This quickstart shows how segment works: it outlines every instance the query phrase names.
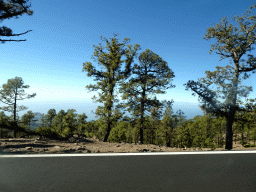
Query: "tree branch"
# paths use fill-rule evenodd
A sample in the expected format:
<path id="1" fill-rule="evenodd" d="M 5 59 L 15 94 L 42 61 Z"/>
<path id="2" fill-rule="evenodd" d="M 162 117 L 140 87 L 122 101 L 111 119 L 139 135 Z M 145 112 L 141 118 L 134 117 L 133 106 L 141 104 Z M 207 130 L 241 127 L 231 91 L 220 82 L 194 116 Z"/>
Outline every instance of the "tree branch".
<path id="1" fill-rule="evenodd" d="M 0 36 L 19 36 L 27 33 L 33 30 L 29 30 L 23 33 L 17 34 L 8 35 L 2 34 L 0 32 Z M 2 40 L 0 39 L 2 41 L 9 41 L 11 40 Z M 16 41 L 17 40 L 13 40 L 11 41 Z M 21 41 L 25 41 L 23 40 L 18 40 Z"/>

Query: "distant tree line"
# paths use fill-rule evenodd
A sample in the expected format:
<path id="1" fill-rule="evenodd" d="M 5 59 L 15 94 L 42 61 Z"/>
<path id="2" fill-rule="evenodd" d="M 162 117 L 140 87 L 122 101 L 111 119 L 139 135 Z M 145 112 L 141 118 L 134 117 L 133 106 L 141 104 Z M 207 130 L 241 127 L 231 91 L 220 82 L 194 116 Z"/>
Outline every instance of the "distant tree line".
<path id="1" fill-rule="evenodd" d="M 225 129 L 226 121 L 224 117 L 216 118 L 207 115 L 194 117 L 193 119 L 187 120 L 183 116 L 173 115 L 171 108 L 166 108 L 162 121 L 153 117 L 153 113 L 149 116 L 145 117 L 144 127 L 146 127 L 144 137 L 144 144 L 150 144 L 161 145 L 163 146 L 181 148 L 185 147 L 189 148 L 193 147 L 210 148 L 214 149 L 223 147 L 225 143 Z M 70 109 L 66 112 L 61 109 L 57 115 L 55 109 L 50 109 L 47 114 L 43 114 L 39 122 L 39 127 L 33 131 L 39 135 L 58 135 L 64 138 L 71 134 L 78 133 L 87 135 L 89 137 L 95 136 L 102 140 L 107 127 L 102 119 L 90 122 L 86 122 L 87 117 L 84 113 L 80 115 L 75 114 L 76 110 Z M 239 139 L 241 144 L 244 146 L 250 147 L 249 141 L 253 140 L 255 146 L 256 136 L 256 112 L 254 107 L 254 112 L 250 113 L 236 115 L 236 121 L 233 125 L 233 130 L 235 134 L 235 142 Z M 116 142 L 139 143 L 139 118 L 136 119 L 123 119 L 114 123 L 108 140 L 110 142 Z M 30 123 L 35 115 L 30 111 L 22 116 L 19 126 L 28 131 L 30 130 Z M 7 117 L 1 111 L 0 116 L 1 123 L 2 122 L 10 120 L 13 116 Z M 7 129 L 1 129 L 1 137 L 5 137 L 11 133 Z M 21 132 L 17 134 L 19 137 L 27 134 Z M 237 138 L 238 133 L 242 135 L 242 138 Z M 33 114 L 30 117 L 29 114 Z"/>

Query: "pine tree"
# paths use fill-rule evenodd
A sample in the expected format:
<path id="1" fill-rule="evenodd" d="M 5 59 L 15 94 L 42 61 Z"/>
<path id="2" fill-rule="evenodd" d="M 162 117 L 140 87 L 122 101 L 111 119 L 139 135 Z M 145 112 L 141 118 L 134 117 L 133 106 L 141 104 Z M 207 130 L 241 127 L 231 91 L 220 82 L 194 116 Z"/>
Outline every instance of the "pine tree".
<path id="1" fill-rule="evenodd" d="M 234 67 L 227 65 L 225 68 L 217 66 L 217 71 L 211 72 L 206 70 L 207 78 L 199 80 L 199 82 L 190 81 L 186 84 L 186 91 L 190 88 L 194 91 L 193 96 L 196 92 L 204 103 L 202 106 L 207 112 L 215 115 L 225 117 L 227 121 L 226 128 L 226 144 L 225 149 L 230 151 L 233 147 L 233 135 L 232 128 L 237 108 L 236 103 L 238 94 L 242 95 L 247 93 L 252 90 L 251 87 L 238 91 L 239 77 L 243 72 L 244 74 L 243 80 L 249 77 L 246 72 L 252 71 L 256 69 L 255 56 L 248 54 L 249 59 L 245 62 L 249 65 L 245 68 L 244 63 L 240 67 L 240 58 L 241 62 L 246 61 L 241 59 L 242 56 L 248 51 L 253 50 L 252 45 L 256 43 L 256 37 L 255 33 L 256 25 L 255 18 L 255 14 L 247 19 L 253 22 L 243 22 L 251 12 L 247 9 L 247 15 L 243 15 L 242 17 L 234 16 L 233 19 L 239 23 L 240 29 L 238 33 L 235 33 L 238 29 L 231 24 L 227 26 L 227 18 L 222 18 L 222 21 L 214 27 L 208 28 L 204 38 L 205 39 L 217 38 L 217 45 L 212 45 L 212 49 L 209 51 L 210 55 L 212 51 L 218 49 L 217 54 L 221 54 L 221 60 L 225 58 L 231 57 L 234 63 Z M 207 88 L 210 84 L 214 83 L 222 87 L 224 96 L 225 102 L 221 104 L 220 102 L 216 100 L 218 97 L 215 92 Z M 231 84 L 225 84 L 224 80 L 230 80 Z M 256 6 L 256 5 L 248 7 L 251 9 Z M 240 32 L 243 32 L 243 35 L 239 35 Z M 231 72 L 227 72 L 229 68 Z M 227 111 L 223 111 L 224 107 Z M 208 85 L 203 85 L 204 82 Z M 248 25 L 252 24 L 252 26 Z"/>
<path id="2" fill-rule="evenodd" d="M 33 119 L 37 114 L 36 113 L 34 114 L 31 110 L 29 111 L 25 114 L 22 116 L 21 121 L 20 123 L 25 126 L 29 127 L 28 128 L 28 129 L 32 128 L 30 126 L 32 122 L 39 121 L 37 120 L 33 120 Z"/>
<path id="3" fill-rule="evenodd" d="M 77 129 L 79 130 L 77 130 L 81 135 L 83 133 L 85 129 L 86 119 L 88 118 L 84 112 L 83 114 L 79 115 L 78 114 L 77 121 Z"/>
<path id="4" fill-rule="evenodd" d="M 12 17 L 16 17 L 17 20 L 17 18 L 25 13 L 30 16 L 33 14 L 33 11 L 28 9 L 31 5 L 29 6 L 24 4 L 29 0 L 9 0 L 4 2 L 3 0 L 0 0 L 0 22 L 1 22 L 5 19 L 9 19 Z M 19 36 L 27 33 L 31 31 L 33 30 L 27 30 L 29 31 L 19 34 L 13 34 L 11 29 L 5 26 L 1 27 L 0 28 L 0 36 Z M 22 41 L 26 41 L 26 39 L 24 40 L 6 40 L 0 39 L 1 43 L 3 43 L 3 44 L 7 41 L 18 41 L 16 42 Z"/>
<path id="5" fill-rule="evenodd" d="M 108 139 L 111 130 L 111 126 L 112 122 L 116 121 L 121 118 L 124 113 L 120 113 L 118 105 L 115 110 L 113 110 L 114 102 L 119 102 L 116 98 L 115 100 L 114 89 L 120 81 L 126 79 L 130 76 L 131 70 L 130 66 L 133 61 L 134 56 L 136 56 L 136 52 L 140 47 L 137 43 L 134 47 L 134 50 L 131 50 L 131 45 L 127 45 L 129 49 L 122 49 L 129 40 L 129 38 L 124 39 L 123 43 L 118 43 L 118 41 L 115 37 L 115 33 L 114 36 L 111 40 L 111 44 L 105 37 L 107 43 L 107 47 L 110 53 L 103 53 L 103 47 L 97 46 L 93 55 L 98 57 L 99 64 L 105 66 L 105 72 L 101 71 L 97 71 L 90 62 L 83 63 L 83 71 L 87 71 L 87 76 L 94 76 L 97 78 L 94 80 L 101 80 L 95 85 L 90 85 L 85 87 L 92 91 L 96 91 L 100 88 L 103 94 L 99 94 L 99 98 L 97 101 L 95 95 L 92 99 L 96 100 L 97 102 L 104 103 L 104 107 L 98 107 L 96 111 L 96 117 L 101 117 L 104 121 L 106 123 L 107 127 L 106 133 L 103 141 L 106 142 Z M 126 61 L 125 71 L 120 71 L 121 64 Z M 121 60 L 121 58 L 123 55 L 127 57 L 127 59 Z M 113 117 L 113 111 L 115 115 Z"/>
<path id="6" fill-rule="evenodd" d="M 144 130 L 143 124 L 145 120 L 144 114 L 147 110 L 148 112 L 153 108 L 158 107 L 159 109 L 171 104 L 172 102 L 165 100 L 161 102 L 154 97 L 152 100 L 149 96 L 151 94 L 162 94 L 166 93 L 160 89 L 166 89 L 171 88 L 176 86 L 171 84 L 169 87 L 165 87 L 170 83 L 171 78 L 175 77 L 173 73 L 168 66 L 166 61 L 165 61 L 160 57 L 148 49 L 140 54 L 139 59 L 140 65 L 135 64 L 133 68 L 133 74 L 138 75 L 134 78 L 131 78 L 128 83 L 122 82 L 121 85 L 122 87 L 119 92 L 123 94 L 122 99 L 128 101 L 119 105 L 121 105 L 124 107 L 128 107 L 128 111 L 133 113 L 132 115 L 140 118 L 140 143 L 143 144 L 143 128 Z M 156 88 L 156 90 L 153 89 Z"/>
<path id="7" fill-rule="evenodd" d="M 56 110 L 54 109 L 50 109 L 45 117 L 46 117 L 46 121 L 47 121 L 49 126 L 50 126 L 51 129 L 52 127 L 53 122 L 55 115 L 56 117 Z"/>
<path id="8" fill-rule="evenodd" d="M 58 114 L 54 117 L 53 123 L 53 127 L 55 131 L 56 132 L 60 134 L 60 132 L 61 134 L 64 128 L 63 121 L 64 117 L 66 114 L 67 113 L 63 110 L 60 110 Z"/>
<path id="9" fill-rule="evenodd" d="M 23 85 L 24 83 L 21 77 L 15 77 L 15 79 L 8 79 L 8 80 L 7 84 L 3 84 L 2 88 L 4 89 L 0 90 L 0 101 L 10 106 L 6 107 L 0 107 L 0 109 L 5 111 L 12 112 L 14 117 L 13 122 L 14 120 L 15 126 L 14 124 L 15 128 L 13 128 L 14 132 L 14 138 L 16 138 L 16 133 L 17 123 L 16 116 L 17 112 L 28 109 L 26 108 L 28 107 L 22 106 L 21 105 L 17 111 L 17 100 L 23 100 L 26 99 L 32 98 L 36 96 L 36 93 L 31 94 L 33 95 L 28 95 L 26 98 L 20 97 L 26 95 L 24 93 L 24 88 L 28 88 L 31 86 L 27 85 Z M 18 95 L 20 98 L 18 99 Z M 5 100 L 7 101 L 3 101 L 3 99 Z M 13 102 L 12 100 L 13 98 Z"/>

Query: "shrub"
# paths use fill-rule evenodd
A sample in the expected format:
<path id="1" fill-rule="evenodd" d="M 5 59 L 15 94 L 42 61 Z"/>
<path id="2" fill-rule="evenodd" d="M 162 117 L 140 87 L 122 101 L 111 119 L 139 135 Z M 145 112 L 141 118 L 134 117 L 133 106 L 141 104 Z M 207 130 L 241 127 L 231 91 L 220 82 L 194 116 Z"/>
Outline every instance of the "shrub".
<path id="1" fill-rule="evenodd" d="M 256 146 L 256 145 L 248 143 L 244 145 L 245 148 L 254 147 Z"/>

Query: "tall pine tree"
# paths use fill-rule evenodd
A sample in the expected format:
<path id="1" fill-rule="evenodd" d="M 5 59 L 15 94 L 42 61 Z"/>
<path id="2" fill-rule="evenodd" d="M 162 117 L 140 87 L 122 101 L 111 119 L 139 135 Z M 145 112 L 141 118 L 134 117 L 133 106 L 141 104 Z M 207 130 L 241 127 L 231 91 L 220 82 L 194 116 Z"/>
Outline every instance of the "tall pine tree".
<path id="1" fill-rule="evenodd" d="M 233 136 L 232 127 L 237 109 L 237 96 L 239 93 L 238 87 L 239 81 L 239 77 L 243 72 L 244 74 L 243 80 L 250 76 L 245 73 L 252 71 L 256 69 L 255 56 L 248 54 L 249 59 L 246 61 L 248 65 L 246 68 L 243 63 L 241 67 L 239 63 L 245 61 L 240 58 L 248 51 L 253 50 L 252 45 L 256 43 L 256 34 L 255 36 L 256 22 L 255 24 L 256 15 L 247 18 L 252 22 L 245 22 L 245 20 L 250 13 L 252 12 L 249 10 L 256 6 L 256 5 L 248 7 L 247 14 L 241 17 L 235 16 L 232 19 L 237 21 L 240 26 L 240 31 L 236 32 L 238 29 L 231 24 L 228 27 L 227 22 L 228 24 L 227 18 L 222 18 L 222 21 L 214 27 L 208 28 L 204 38 L 207 39 L 216 38 L 217 44 L 212 46 L 210 53 L 214 50 L 218 49 L 217 54 L 221 54 L 221 60 L 225 58 L 231 57 L 234 63 L 234 67 L 226 66 L 226 68 L 216 66 L 217 71 L 212 72 L 206 71 L 208 80 L 205 78 L 198 82 L 190 81 L 186 84 L 186 90 L 190 88 L 195 92 L 191 95 L 199 94 L 197 95 L 203 100 L 204 104 L 202 108 L 206 110 L 207 113 L 213 114 L 217 116 L 225 117 L 227 121 L 226 128 L 226 144 L 225 149 L 230 151 L 233 147 Z M 208 86 L 212 84 L 212 83 L 219 84 L 223 89 L 222 93 L 225 95 L 221 98 L 226 100 L 221 104 L 217 99 L 218 97 L 215 91 L 208 89 Z M 230 85 L 223 82 L 227 79 L 231 81 Z M 228 72 L 228 69 L 232 69 L 233 71 Z M 239 35 L 240 32 L 243 32 L 243 35 Z M 247 88 L 248 92 L 247 93 L 252 90 Z M 208 85 L 203 85 L 202 83 L 206 83 Z M 225 108 L 225 111 L 221 110 Z M 221 91 L 217 91 L 218 93 Z"/>
<path id="2" fill-rule="evenodd" d="M 171 102 L 165 100 L 161 102 L 154 97 L 152 100 L 149 96 L 151 94 L 162 94 L 166 93 L 160 89 L 166 89 L 171 88 L 176 86 L 171 84 L 169 87 L 165 87 L 170 83 L 171 78 L 175 77 L 173 73 L 168 66 L 166 61 L 165 61 L 160 57 L 148 49 L 140 54 L 139 59 L 140 65 L 135 64 L 133 68 L 133 72 L 136 76 L 135 78 L 131 78 L 128 83 L 122 82 L 121 85 L 122 87 L 119 92 L 123 94 L 122 99 L 128 101 L 119 105 L 128 108 L 129 113 L 131 110 L 134 117 L 139 117 L 140 121 L 140 143 L 143 144 L 143 128 L 144 130 L 143 124 L 145 120 L 145 111 L 150 112 L 152 108 L 158 107 L 158 109 L 162 108 L 167 105 L 170 105 Z M 158 113 L 157 116 L 161 115 L 161 110 L 159 115 Z"/>
<path id="3" fill-rule="evenodd" d="M 8 84 L 3 84 L 2 88 L 4 89 L 0 90 L 0 101 L 10 106 L 6 107 L 0 107 L 0 109 L 5 111 L 12 112 L 14 117 L 15 128 L 13 128 L 14 130 L 14 138 L 16 138 L 16 134 L 17 122 L 16 118 L 17 112 L 28 109 L 24 106 L 20 106 L 18 110 L 17 107 L 17 100 L 22 100 L 32 98 L 36 96 L 36 93 L 31 94 L 33 95 L 28 95 L 28 96 L 24 98 L 21 96 L 24 96 L 24 88 L 28 88 L 31 86 L 27 85 L 23 85 L 24 83 L 21 77 L 15 77 L 15 79 L 9 79 L 7 83 Z"/>
<path id="4" fill-rule="evenodd" d="M 102 92 L 102 94 L 99 93 L 99 98 L 97 101 L 95 95 L 92 99 L 96 100 L 97 102 L 104 103 L 104 107 L 98 107 L 96 111 L 96 117 L 101 117 L 107 125 L 107 130 L 103 141 L 106 142 L 108 139 L 111 129 L 111 125 L 113 121 L 115 121 L 122 116 L 117 108 L 113 111 L 113 106 L 114 102 L 118 102 L 118 100 L 114 98 L 114 90 L 118 83 L 122 80 L 127 79 L 130 75 L 131 71 L 130 67 L 133 61 L 134 56 L 136 56 L 136 51 L 140 49 L 140 45 L 136 44 L 133 51 L 131 48 L 131 45 L 128 45 L 128 49 L 123 49 L 125 45 L 129 40 L 129 38 L 124 39 L 123 43 L 118 43 L 118 41 L 115 37 L 115 33 L 110 43 L 106 38 L 104 38 L 107 43 L 107 48 L 109 53 L 103 52 L 103 47 L 96 46 L 95 53 L 94 51 L 94 56 L 97 56 L 99 64 L 104 66 L 105 71 L 98 71 L 93 67 L 91 62 L 87 62 L 83 63 L 83 71 L 87 71 L 87 76 L 95 76 L 97 81 L 101 80 L 95 85 L 90 85 L 85 87 L 91 91 L 97 91 L 99 88 Z M 120 69 L 122 62 L 126 62 L 125 71 L 121 71 Z M 121 60 L 122 55 L 126 56 L 127 59 Z M 115 115 L 111 114 L 115 111 Z"/>

